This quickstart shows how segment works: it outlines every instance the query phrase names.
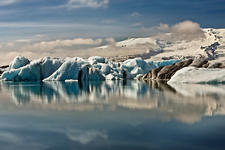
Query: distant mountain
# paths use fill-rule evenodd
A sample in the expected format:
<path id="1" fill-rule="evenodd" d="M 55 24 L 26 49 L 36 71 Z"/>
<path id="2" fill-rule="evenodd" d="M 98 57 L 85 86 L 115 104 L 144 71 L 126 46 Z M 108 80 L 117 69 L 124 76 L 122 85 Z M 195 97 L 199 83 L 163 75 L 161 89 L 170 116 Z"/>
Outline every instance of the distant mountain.
<path id="1" fill-rule="evenodd" d="M 169 59 L 173 58 L 173 59 L 189 57 L 193 57 L 202 58 L 200 57 L 208 58 L 211 60 L 221 61 L 225 61 L 225 29 L 216 29 L 208 28 L 203 30 L 203 37 L 195 39 L 195 34 L 191 37 L 185 39 L 186 34 L 183 34 L 181 40 L 179 35 L 174 35 L 170 33 L 166 33 L 151 37 L 139 38 L 130 38 L 130 39 L 114 43 L 110 45 L 104 46 L 97 48 L 103 51 L 112 49 L 115 55 L 114 56 L 121 55 L 117 58 L 127 59 L 127 55 L 132 58 L 136 56 L 144 57 L 146 59 L 158 60 L 163 59 Z M 188 33 L 189 35 L 193 35 L 192 34 Z"/>

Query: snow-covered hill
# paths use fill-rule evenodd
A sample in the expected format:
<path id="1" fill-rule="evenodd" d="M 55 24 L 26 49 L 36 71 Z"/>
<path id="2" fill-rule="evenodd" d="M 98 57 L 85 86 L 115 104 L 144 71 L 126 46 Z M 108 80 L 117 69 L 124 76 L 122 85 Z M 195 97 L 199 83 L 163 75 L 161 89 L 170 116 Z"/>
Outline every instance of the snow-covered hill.
<path id="1" fill-rule="evenodd" d="M 166 33 L 155 36 L 143 38 L 133 38 L 126 40 L 114 43 L 110 45 L 99 47 L 99 51 L 107 51 L 112 49 L 115 55 L 119 55 L 123 56 L 128 55 L 140 55 L 149 57 L 149 59 L 154 60 L 169 59 L 173 58 L 196 57 L 205 57 L 215 61 L 225 61 L 225 29 L 216 29 L 208 28 L 203 30 L 204 37 L 202 38 L 185 40 L 185 37 L 181 40 L 176 39 L 172 33 Z"/>

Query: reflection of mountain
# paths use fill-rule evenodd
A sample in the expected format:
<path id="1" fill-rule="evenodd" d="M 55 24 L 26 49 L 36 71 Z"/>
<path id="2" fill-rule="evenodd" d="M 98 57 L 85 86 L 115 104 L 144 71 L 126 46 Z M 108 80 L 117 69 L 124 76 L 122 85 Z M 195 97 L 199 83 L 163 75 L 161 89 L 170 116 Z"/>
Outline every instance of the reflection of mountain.
<path id="1" fill-rule="evenodd" d="M 12 98 L 16 104 L 35 104 L 45 108 L 68 109 L 70 110 L 74 108 L 84 111 L 106 106 L 114 109 L 120 107 L 135 110 L 147 110 L 154 114 L 156 113 L 159 118 L 167 119 L 173 119 L 188 123 L 192 123 L 200 120 L 202 116 L 221 115 L 225 114 L 225 95 L 224 93 L 225 85 L 182 85 L 172 85 L 172 87 L 164 83 L 152 82 L 146 83 L 135 81 L 130 81 L 124 82 L 122 81 L 110 82 L 91 82 L 87 83 L 69 82 L 68 83 L 62 82 L 27 83 L 18 83 L 2 82 L 0 89 L 11 92 Z"/>

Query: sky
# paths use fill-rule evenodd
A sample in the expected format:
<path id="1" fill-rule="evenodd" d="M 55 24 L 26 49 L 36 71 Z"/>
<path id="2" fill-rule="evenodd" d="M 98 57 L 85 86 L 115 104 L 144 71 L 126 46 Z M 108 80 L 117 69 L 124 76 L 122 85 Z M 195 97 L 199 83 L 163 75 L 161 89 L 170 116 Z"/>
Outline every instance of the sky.
<path id="1" fill-rule="evenodd" d="M 57 43 L 58 47 L 71 46 L 71 44 L 78 48 L 83 47 L 81 48 L 104 44 L 104 43 L 108 41 L 103 39 L 112 38 L 119 40 L 125 39 L 131 37 L 138 37 L 149 36 L 155 32 L 154 28 L 162 24 L 173 25 L 186 20 L 190 20 L 197 23 L 203 28 L 209 27 L 216 28 L 225 28 L 225 0 L 0 0 L 0 56 L 5 53 L 10 53 L 10 59 L 15 55 L 23 55 L 23 51 L 32 53 L 27 49 L 31 49 L 36 43 L 36 48 L 40 47 L 37 43 L 44 45 L 47 42 L 52 42 L 42 49 L 52 53 L 58 52 L 53 48 L 48 49 L 48 45 L 53 45 L 53 41 Z"/>

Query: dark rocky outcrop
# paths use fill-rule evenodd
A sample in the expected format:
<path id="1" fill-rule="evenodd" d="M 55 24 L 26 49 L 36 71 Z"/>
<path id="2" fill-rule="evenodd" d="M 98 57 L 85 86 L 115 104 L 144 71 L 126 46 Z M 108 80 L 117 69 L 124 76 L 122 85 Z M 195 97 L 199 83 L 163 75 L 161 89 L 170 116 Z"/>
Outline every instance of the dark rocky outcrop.
<path id="1" fill-rule="evenodd" d="M 5 69 L 6 69 L 10 66 L 8 65 L 6 65 L 4 66 L 0 66 L 0 74 L 1 76 Z"/>
<path id="2" fill-rule="evenodd" d="M 218 63 L 220 62 L 217 63 L 209 64 L 208 68 L 225 68 L 225 63 Z"/>
<path id="3" fill-rule="evenodd" d="M 6 66 L 0 66 L 0 69 L 5 69 L 9 67 L 9 65 L 4 65 Z"/>
<path id="4" fill-rule="evenodd" d="M 208 60 L 204 59 L 195 59 L 191 64 L 190 66 L 197 67 L 197 68 L 204 67 L 202 66 L 208 63 Z"/>
<path id="5" fill-rule="evenodd" d="M 191 63 L 192 65 L 193 59 L 187 59 L 189 60 L 185 60 L 181 62 L 176 63 L 172 65 L 161 67 L 151 70 L 149 73 L 145 74 L 142 78 L 144 80 L 151 80 L 149 79 L 158 80 L 168 80 L 179 70 L 190 65 Z"/>
<path id="6" fill-rule="evenodd" d="M 161 69 L 161 70 L 157 75 L 157 79 L 164 80 L 168 80 L 179 70 L 190 65 L 193 61 L 194 60 L 190 59 L 188 60 L 187 60 L 180 62 L 177 63 L 172 65 L 163 67 L 163 69 Z"/>

